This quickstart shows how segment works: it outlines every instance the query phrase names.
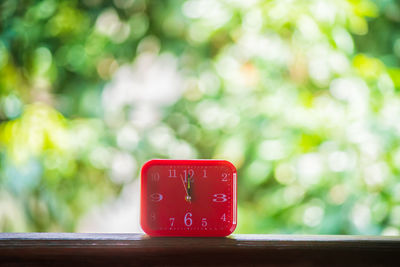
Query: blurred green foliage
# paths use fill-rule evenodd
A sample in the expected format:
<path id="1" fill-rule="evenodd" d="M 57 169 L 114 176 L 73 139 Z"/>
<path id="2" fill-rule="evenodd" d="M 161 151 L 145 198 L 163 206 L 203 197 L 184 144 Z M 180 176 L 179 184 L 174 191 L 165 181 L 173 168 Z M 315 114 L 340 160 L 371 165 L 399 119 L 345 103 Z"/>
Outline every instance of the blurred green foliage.
<path id="1" fill-rule="evenodd" d="M 393 0 L 234 1 L 191 0 L 187 1 L 101 0 L 67 1 L 25 1 L 5 0 L 0 5 L 0 230 L 5 231 L 74 231 L 81 216 L 103 201 L 119 194 L 122 188 L 136 179 L 142 164 L 150 158 L 224 158 L 232 161 L 238 168 L 239 217 L 237 233 L 396 234 L 400 233 L 400 94 L 400 4 Z"/>

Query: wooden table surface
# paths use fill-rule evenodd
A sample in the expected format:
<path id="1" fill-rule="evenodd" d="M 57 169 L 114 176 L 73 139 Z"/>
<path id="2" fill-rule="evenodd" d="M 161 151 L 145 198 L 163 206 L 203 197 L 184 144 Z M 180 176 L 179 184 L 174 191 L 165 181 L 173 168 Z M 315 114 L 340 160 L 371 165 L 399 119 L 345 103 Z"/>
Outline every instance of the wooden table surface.
<path id="1" fill-rule="evenodd" d="M 286 235 L 235 235 L 225 238 L 153 238 L 140 234 L 92 234 L 70 233 L 0 233 L 0 264 L 10 266 L 22 265 L 35 266 L 122 266 L 179 265 L 183 266 L 190 265 L 236 266 L 243 265 L 263 266 L 267 265 L 328 266 L 400 266 L 400 237 L 348 236 L 324 236 L 320 235 L 312 236 Z"/>

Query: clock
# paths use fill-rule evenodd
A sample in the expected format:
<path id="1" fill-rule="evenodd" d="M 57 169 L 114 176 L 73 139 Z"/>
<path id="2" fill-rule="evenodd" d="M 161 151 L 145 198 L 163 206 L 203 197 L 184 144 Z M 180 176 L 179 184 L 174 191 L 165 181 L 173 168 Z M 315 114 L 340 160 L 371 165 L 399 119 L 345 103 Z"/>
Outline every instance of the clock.
<path id="1" fill-rule="evenodd" d="M 141 169 L 141 213 L 140 223 L 144 232 L 151 236 L 226 236 L 232 233 L 236 227 L 237 213 L 237 200 L 236 196 L 237 190 L 237 172 L 233 164 L 224 160 L 166 160 L 159 159 L 147 161 Z"/>

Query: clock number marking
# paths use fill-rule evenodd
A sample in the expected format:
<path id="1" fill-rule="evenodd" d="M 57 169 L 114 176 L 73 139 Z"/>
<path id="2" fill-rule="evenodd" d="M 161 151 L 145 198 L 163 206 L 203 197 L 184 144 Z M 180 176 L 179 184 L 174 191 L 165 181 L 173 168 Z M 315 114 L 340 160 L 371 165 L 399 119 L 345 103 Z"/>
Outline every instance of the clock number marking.
<path id="1" fill-rule="evenodd" d="M 184 180 L 186 184 L 187 183 L 187 179 L 188 177 L 193 178 L 194 176 L 194 170 L 192 169 L 187 169 L 189 170 L 184 170 L 183 172 L 184 176 Z M 192 178 L 191 181 L 192 182 L 193 182 Z"/>
<path id="2" fill-rule="evenodd" d="M 207 174 L 206 169 L 203 169 L 203 178 L 206 178 L 207 176 Z"/>
<path id="3" fill-rule="evenodd" d="M 227 176 L 228 178 L 228 174 L 226 173 L 222 173 L 222 177 L 221 181 L 225 182 L 228 181 Z"/>
<path id="4" fill-rule="evenodd" d="M 187 212 L 184 218 L 184 224 L 188 227 L 190 227 L 191 226 L 193 222 L 191 218 L 192 217 L 192 213 L 188 212 Z"/>
<path id="5" fill-rule="evenodd" d="M 154 193 L 150 195 L 152 201 L 155 202 L 159 202 L 163 199 L 163 195 L 158 193 Z"/>
<path id="6" fill-rule="evenodd" d="M 225 213 L 221 216 L 221 220 L 225 222 L 226 220 L 226 214 Z"/>
<path id="7" fill-rule="evenodd" d="M 156 220 L 156 216 L 154 212 L 151 213 L 151 218 L 152 220 Z"/>
<path id="8" fill-rule="evenodd" d="M 169 169 L 169 176 L 168 177 L 172 178 L 176 178 L 176 170 L 174 169 Z"/>
<path id="9" fill-rule="evenodd" d="M 201 226 L 202 224 L 202 227 L 206 227 L 207 225 L 207 219 L 206 218 L 202 218 L 201 224 L 202 222 Z"/>
<path id="10" fill-rule="evenodd" d="M 214 194 L 213 197 L 214 197 L 212 201 L 215 202 L 225 202 L 229 199 L 227 199 L 227 195 L 223 194 Z"/>
<path id="11" fill-rule="evenodd" d="M 154 172 L 151 176 L 153 182 L 158 182 L 160 179 L 160 175 L 157 171 L 155 174 Z"/>
<path id="12" fill-rule="evenodd" d="M 169 219 L 170 223 L 170 227 L 173 227 L 175 219 L 174 217 L 170 218 Z"/>

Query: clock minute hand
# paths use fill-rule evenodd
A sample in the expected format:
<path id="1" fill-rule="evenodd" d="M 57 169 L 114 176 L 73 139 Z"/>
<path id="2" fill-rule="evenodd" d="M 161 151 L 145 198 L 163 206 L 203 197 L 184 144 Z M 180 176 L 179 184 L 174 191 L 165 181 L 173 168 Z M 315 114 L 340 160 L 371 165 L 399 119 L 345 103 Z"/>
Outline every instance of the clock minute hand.
<path id="1" fill-rule="evenodd" d="M 192 198 L 191 193 L 191 178 L 188 174 L 187 179 L 188 182 L 187 183 L 187 189 L 188 197 L 191 201 L 191 196 Z"/>

